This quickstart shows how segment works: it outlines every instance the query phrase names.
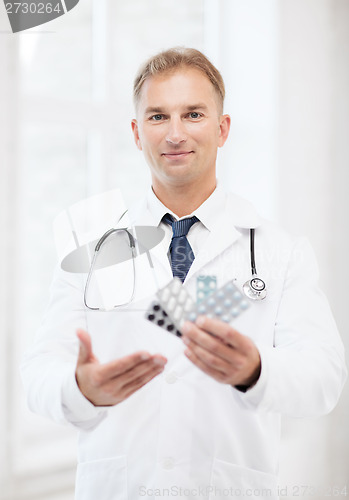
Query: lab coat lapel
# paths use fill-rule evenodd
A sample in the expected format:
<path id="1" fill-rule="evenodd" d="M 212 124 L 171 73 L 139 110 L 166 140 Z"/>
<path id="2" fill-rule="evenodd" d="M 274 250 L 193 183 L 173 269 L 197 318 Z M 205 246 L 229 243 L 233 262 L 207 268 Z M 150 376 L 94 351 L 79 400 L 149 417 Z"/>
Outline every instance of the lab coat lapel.
<path id="1" fill-rule="evenodd" d="M 188 272 L 187 279 L 188 279 L 200 269 L 219 255 L 227 248 L 233 244 L 241 235 L 241 234 L 234 226 L 227 224 L 226 220 L 221 219 L 210 233 L 206 242 L 202 249 L 199 250 Z"/>
<path id="2" fill-rule="evenodd" d="M 239 229 L 247 229 L 259 227 L 261 219 L 252 204 L 232 193 L 226 193 L 225 209 L 223 213 L 217 214 L 217 222 L 210 234 L 202 249 L 199 250 L 191 267 L 186 278 L 188 279 L 207 264 L 221 254 L 225 250 L 239 239 L 242 233 Z"/>

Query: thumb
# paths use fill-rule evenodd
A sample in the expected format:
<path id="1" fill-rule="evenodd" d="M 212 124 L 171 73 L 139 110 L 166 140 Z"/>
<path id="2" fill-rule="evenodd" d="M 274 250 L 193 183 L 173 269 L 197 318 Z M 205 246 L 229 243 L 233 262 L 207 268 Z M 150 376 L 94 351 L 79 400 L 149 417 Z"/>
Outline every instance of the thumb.
<path id="1" fill-rule="evenodd" d="M 80 346 L 79 351 L 77 364 L 83 364 L 91 361 L 94 360 L 94 356 L 92 350 L 91 338 L 89 334 L 85 331 L 81 329 L 77 329 L 77 336 L 80 342 Z"/>

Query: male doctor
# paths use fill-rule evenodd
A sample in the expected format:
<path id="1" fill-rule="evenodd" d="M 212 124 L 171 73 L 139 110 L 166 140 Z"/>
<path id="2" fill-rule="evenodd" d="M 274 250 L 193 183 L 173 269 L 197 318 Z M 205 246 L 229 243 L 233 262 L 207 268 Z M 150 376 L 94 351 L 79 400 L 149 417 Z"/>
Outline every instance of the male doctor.
<path id="1" fill-rule="evenodd" d="M 241 497 L 276 499 L 281 415 L 316 416 L 330 412 L 338 401 L 346 376 L 343 348 L 327 300 L 317 286 L 317 267 L 313 253 L 306 239 L 293 238 L 260 217 L 249 203 L 225 191 L 216 181 L 216 149 L 223 146 L 229 134 L 230 117 L 223 113 L 224 85 L 221 75 L 201 52 L 191 49 L 170 49 L 151 58 L 141 69 L 135 80 L 134 93 L 136 116 L 132 123 L 135 144 L 143 153 L 151 171 L 152 186 L 144 199 L 129 210 L 130 224 L 159 226 L 165 230 L 165 239 L 151 252 L 158 284 L 164 287 L 176 274 L 194 299 L 198 275 L 215 275 L 219 287 L 233 278 L 240 289 L 251 274 L 249 229 L 255 229 L 256 258 L 259 272 L 267 284 L 268 292 L 264 300 L 251 302 L 251 307 L 230 324 L 203 316 L 183 326 L 181 339 L 147 321 L 144 314 L 157 289 L 144 256 L 137 257 L 135 298 L 128 306 L 110 313 L 88 310 L 84 305 L 83 296 L 86 277 L 58 270 L 53 284 L 50 303 L 35 345 L 21 368 L 30 408 L 59 422 L 72 424 L 79 429 L 79 459 L 76 487 L 76 500 L 134 500 L 140 498 L 170 498 L 212 500 Z"/>

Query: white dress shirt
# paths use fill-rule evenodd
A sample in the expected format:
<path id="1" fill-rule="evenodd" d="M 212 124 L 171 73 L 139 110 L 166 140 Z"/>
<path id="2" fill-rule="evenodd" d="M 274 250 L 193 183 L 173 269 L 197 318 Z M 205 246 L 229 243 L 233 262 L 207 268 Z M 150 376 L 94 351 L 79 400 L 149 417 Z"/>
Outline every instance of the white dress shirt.
<path id="1" fill-rule="evenodd" d="M 180 218 L 164 205 L 157 197 L 152 189 L 148 190 L 147 201 L 148 208 L 154 218 L 155 224 L 160 226 L 165 232 L 163 244 L 169 249 L 172 237 L 172 228 L 166 223 L 162 221 L 163 216 L 168 212 L 176 221 L 195 216 L 201 221 L 193 225 L 189 230 L 187 238 L 195 256 L 202 247 L 212 231 L 217 221 L 218 214 L 223 213 L 225 205 L 225 192 L 217 184 L 216 188 L 210 196 L 195 211 Z"/>

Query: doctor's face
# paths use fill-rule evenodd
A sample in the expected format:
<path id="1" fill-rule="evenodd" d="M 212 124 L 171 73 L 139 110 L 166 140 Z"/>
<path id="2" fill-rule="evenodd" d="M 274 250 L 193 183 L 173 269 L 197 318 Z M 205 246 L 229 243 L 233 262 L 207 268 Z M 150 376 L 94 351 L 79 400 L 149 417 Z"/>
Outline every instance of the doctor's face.
<path id="1" fill-rule="evenodd" d="M 157 75 L 146 80 L 142 88 L 139 102 L 137 108 L 137 120 L 132 120 L 132 127 L 137 147 L 142 150 L 151 171 L 153 187 L 156 194 L 158 188 L 169 188 L 173 186 L 184 186 L 194 183 L 198 186 L 214 188 L 216 181 L 215 165 L 216 165 L 217 148 L 223 146 L 228 136 L 229 131 L 230 119 L 228 115 L 220 115 L 220 104 L 214 88 L 210 81 L 201 71 L 191 68 L 182 68 L 173 72 Z"/>

